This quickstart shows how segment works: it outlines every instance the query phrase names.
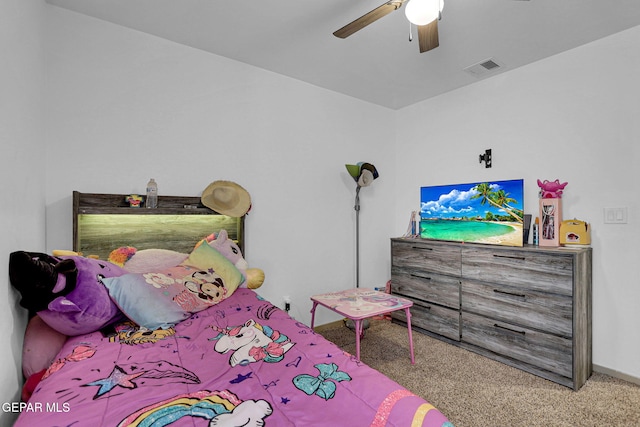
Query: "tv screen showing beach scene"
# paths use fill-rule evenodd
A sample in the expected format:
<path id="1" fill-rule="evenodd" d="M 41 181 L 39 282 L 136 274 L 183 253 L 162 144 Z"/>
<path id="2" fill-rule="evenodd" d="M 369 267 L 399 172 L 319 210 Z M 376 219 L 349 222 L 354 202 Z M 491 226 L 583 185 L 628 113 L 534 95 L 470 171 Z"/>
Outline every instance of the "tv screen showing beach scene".
<path id="1" fill-rule="evenodd" d="M 463 184 L 421 187 L 420 238 L 514 246 L 523 246 L 524 202 L 524 180 L 489 181 Z"/>

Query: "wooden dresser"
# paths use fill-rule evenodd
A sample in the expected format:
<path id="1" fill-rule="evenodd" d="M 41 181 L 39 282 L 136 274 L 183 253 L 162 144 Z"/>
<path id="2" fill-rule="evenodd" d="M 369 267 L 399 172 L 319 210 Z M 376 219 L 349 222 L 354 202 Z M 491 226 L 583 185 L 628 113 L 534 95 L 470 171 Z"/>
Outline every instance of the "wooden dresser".
<path id="1" fill-rule="evenodd" d="M 591 274 L 591 248 L 544 248 L 535 246 L 513 247 L 395 238 L 391 242 L 391 292 L 413 300 L 412 323 L 416 328 L 432 336 L 577 390 L 585 383 L 592 373 Z M 399 311 L 392 314 L 393 320 L 406 321 L 404 313 Z"/>

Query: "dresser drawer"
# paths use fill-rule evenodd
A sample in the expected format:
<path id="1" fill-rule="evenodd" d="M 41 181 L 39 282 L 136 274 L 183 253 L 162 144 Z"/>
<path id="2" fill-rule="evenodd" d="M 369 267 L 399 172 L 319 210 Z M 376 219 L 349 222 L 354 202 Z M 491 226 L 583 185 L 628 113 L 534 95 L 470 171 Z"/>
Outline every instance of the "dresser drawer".
<path id="1" fill-rule="evenodd" d="M 410 309 L 411 315 L 411 325 L 433 332 L 456 341 L 460 341 L 460 316 L 459 311 L 435 305 L 425 304 L 418 301 L 414 301 L 414 306 Z M 406 323 L 406 316 L 404 310 L 398 310 L 391 313 L 392 318 Z"/>
<path id="2" fill-rule="evenodd" d="M 530 289 L 509 287 L 501 285 L 493 285 L 462 279 L 462 302 L 464 311 L 467 311 L 510 323 L 540 330 L 569 338 L 572 336 L 572 299 L 567 296 L 534 291 Z"/>
<path id="3" fill-rule="evenodd" d="M 572 340 L 514 325 L 470 313 L 462 312 L 462 340 L 467 343 L 475 345 L 518 361 L 523 362 L 568 378 L 572 378 Z"/>
<path id="4" fill-rule="evenodd" d="M 392 289 L 394 293 L 417 300 L 434 303 L 452 308 L 459 309 L 460 305 L 460 278 L 419 270 L 392 267 Z"/>
<path id="5" fill-rule="evenodd" d="M 447 275 L 459 276 L 461 269 L 461 261 L 460 246 L 453 244 L 436 244 L 419 240 L 412 240 L 408 241 L 391 241 L 392 266 L 417 269 L 429 271 L 435 271 Z"/>
<path id="6" fill-rule="evenodd" d="M 515 287 L 524 286 L 530 289 L 572 296 L 573 274 L 573 259 L 571 254 L 564 256 L 558 253 L 550 254 L 543 251 L 532 250 L 528 251 L 495 249 L 491 250 L 469 247 L 462 247 L 462 276 L 468 278 L 496 284 L 502 284 Z"/>

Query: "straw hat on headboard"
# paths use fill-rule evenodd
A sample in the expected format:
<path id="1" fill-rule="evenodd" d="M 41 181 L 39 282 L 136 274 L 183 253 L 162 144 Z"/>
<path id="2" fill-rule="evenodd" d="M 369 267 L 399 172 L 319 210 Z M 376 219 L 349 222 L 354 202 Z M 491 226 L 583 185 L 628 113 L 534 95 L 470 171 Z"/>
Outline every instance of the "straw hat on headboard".
<path id="1" fill-rule="evenodd" d="M 247 213 L 251 207 L 251 199 L 249 194 L 243 187 L 236 183 L 229 181 L 218 180 L 211 183 L 207 187 L 202 193 L 201 200 L 204 205 L 221 214 L 233 217 L 241 217 Z"/>

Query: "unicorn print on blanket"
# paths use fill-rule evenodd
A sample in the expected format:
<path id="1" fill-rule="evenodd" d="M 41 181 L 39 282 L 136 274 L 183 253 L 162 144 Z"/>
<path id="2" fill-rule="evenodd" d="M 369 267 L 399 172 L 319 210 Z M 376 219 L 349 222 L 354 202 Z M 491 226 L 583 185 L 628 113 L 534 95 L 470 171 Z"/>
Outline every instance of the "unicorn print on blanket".
<path id="1" fill-rule="evenodd" d="M 245 365 L 262 360 L 269 363 L 276 363 L 283 359 L 286 352 L 294 346 L 294 345 L 287 336 L 273 329 L 266 325 L 257 324 L 253 319 L 247 321 L 242 325 L 223 329 L 213 325 L 211 328 L 218 332 L 218 335 L 211 339 L 217 341 L 214 348 L 217 353 L 224 354 L 231 351 L 229 362 L 232 367 L 239 365 Z"/>

